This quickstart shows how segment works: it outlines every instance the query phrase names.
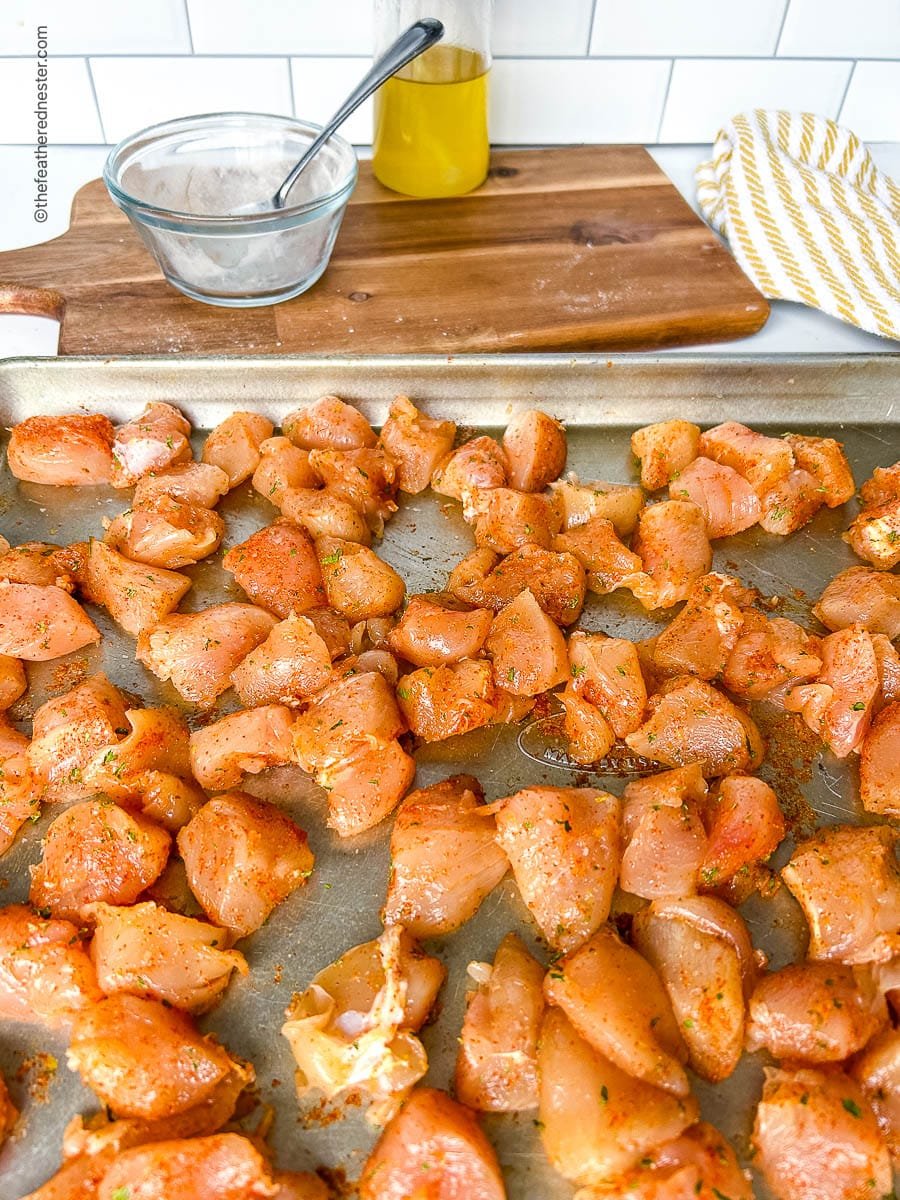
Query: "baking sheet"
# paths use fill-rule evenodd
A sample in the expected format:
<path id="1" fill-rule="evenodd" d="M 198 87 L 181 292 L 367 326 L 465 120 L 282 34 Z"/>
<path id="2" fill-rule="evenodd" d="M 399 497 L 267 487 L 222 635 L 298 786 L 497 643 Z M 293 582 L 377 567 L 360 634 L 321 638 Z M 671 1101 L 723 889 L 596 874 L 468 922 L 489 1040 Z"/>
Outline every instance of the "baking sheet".
<path id="1" fill-rule="evenodd" d="M 844 442 L 858 481 L 900 456 L 900 355 L 752 358 L 725 355 L 699 358 L 512 356 L 450 359 L 114 359 L 10 360 L 0 364 L 0 422 L 7 427 L 36 412 L 101 411 L 120 421 L 134 415 L 149 398 L 177 403 L 201 433 L 237 408 L 257 408 L 274 419 L 328 391 L 351 400 L 377 425 L 395 393 L 405 391 L 434 415 L 450 417 L 468 428 L 497 432 L 516 408 L 538 405 L 568 422 L 570 468 L 586 479 L 630 480 L 636 477 L 627 439 L 636 426 L 678 415 L 706 426 L 731 417 L 765 430 L 829 433 Z M 202 1024 L 256 1066 L 260 1100 L 276 1110 L 271 1140 L 279 1166 L 290 1169 L 333 1168 L 338 1177 L 356 1178 L 374 1137 L 357 1108 L 340 1110 L 346 1119 L 312 1123 L 300 1113 L 292 1084 L 293 1060 L 279 1031 L 290 997 L 348 946 L 377 936 L 387 878 L 390 823 L 357 839 L 340 841 L 325 829 L 323 793 L 296 770 L 286 768 L 249 781 L 247 789 L 280 801 L 308 833 L 317 864 L 309 885 L 280 906 L 262 929 L 241 944 L 252 973 L 232 982 L 223 1002 Z M 9 1024 L 0 1030 L 0 1064 L 23 1115 L 18 1134 L 0 1153 L 0 1197 L 15 1200 L 41 1183 L 58 1165 L 63 1129 L 74 1113 L 96 1111 L 97 1100 L 66 1067 L 64 1039 Z M 714 569 L 734 572 L 767 595 L 785 596 L 784 614 L 802 620 L 827 579 L 856 560 L 839 538 L 850 512 L 824 510 L 804 529 L 785 541 L 756 530 L 716 543 Z M 419 787 L 462 769 L 478 775 L 490 800 L 530 783 L 597 785 L 621 795 L 625 779 L 568 769 L 546 727 L 486 729 L 417 751 Z M 491 958 L 505 931 L 516 928 L 546 961 L 509 876 L 461 931 L 428 946 L 449 968 L 436 1019 L 423 1033 L 431 1064 L 426 1082 L 446 1087 L 452 1072 L 467 986 L 466 963 Z M 126 508 L 128 495 L 109 489 L 55 489 L 15 483 L 3 457 L 0 479 L 0 530 L 13 544 L 30 539 L 73 541 L 99 532 L 102 519 Z M 784 720 L 774 722 L 776 761 L 762 771 L 776 784 L 801 836 L 813 823 L 858 820 L 854 766 L 811 753 Z M 443 587 L 448 570 L 473 544 L 458 510 L 428 495 L 404 499 L 378 551 L 402 573 L 410 593 Z M 30 669 L 30 705 L 99 669 L 149 703 L 178 701 L 177 694 L 133 661 L 133 642 L 98 609 L 86 606 L 105 636 L 100 647 Z M 485 1119 L 504 1168 L 511 1200 L 564 1200 L 575 1191 L 545 1163 L 532 1112 Z M 749 1129 L 766 1058 L 745 1055 L 737 1072 L 722 1086 L 694 1083 L 704 1111 L 746 1158 Z M 806 930 L 798 907 L 783 888 L 771 901 L 751 900 L 742 910 L 755 939 L 777 966 L 803 951 Z M 638 639 L 664 624 L 619 593 L 602 599 L 591 594 L 580 626 Z M 5 904 L 27 898 L 28 872 L 55 807 L 26 831 L 0 863 L 0 896 Z M 219 506 L 227 524 L 226 548 L 278 514 L 246 484 Z M 240 596 L 216 558 L 186 571 L 196 581 L 182 607 L 188 610 Z M 236 706 L 227 694 L 220 710 Z"/>

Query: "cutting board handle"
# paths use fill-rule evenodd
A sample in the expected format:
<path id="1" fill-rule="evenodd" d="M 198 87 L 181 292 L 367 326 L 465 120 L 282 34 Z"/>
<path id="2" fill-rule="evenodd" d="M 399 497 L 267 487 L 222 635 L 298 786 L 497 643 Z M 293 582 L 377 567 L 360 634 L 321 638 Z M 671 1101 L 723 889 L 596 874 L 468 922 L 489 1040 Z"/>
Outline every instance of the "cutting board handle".
<path id="1" fill-rule="evenodd" d="M 0 314 L 14 314 L 44 317 L 61 321 L 65 310 L 65 298 L 58 290 L 0 281 Z"/>

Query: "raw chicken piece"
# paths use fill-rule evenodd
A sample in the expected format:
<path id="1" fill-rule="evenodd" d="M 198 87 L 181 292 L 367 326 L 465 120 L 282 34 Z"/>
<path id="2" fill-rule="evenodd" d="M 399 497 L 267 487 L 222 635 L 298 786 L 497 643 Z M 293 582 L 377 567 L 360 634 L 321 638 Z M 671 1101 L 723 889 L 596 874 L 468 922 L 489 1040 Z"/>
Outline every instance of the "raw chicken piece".
<path id="1" fill-rule="evenodd" d="M 883 634 L 892 640 L 900 636 L 900 576 L 862 566 L 856 566 L 841 572 L 827 585 L 812 612 L 830 631 L 837 631 L 852 625 L 859 625 L 874 634 Z"/>
<path id="2" fill-rule="evenodd" d="M 374 827 L 389 815 L 412 785 L 416 770 L 415 760 L 407 754 L 397 740 L 391 740 L 324 770 L 317 775 L 318 782 L 327 789 L 328 825 L 342 837 L 353 836 Z"/>
<path id="3" fill-rule="evenodd" d="M 136 484 L 133 496 L 133 507 L 141 507 L 164 496 L 212 510 L 229 489 L 229 479 L 225 472 L 212 464 L 190 461 L 145 475 Z"/>
<path id="4" fill-rule="evenodd" d="M 119 992 L 80 1009 L 74 1017 L 67 1063 L 117 1116 L 153 1120 L 176 1115 L 204 1102 L 237 1066 L 220 1044 L 200 1035 L 186 1015 L 155 1001 Z"/>
<path id="5" fill-rule="evenodd" d="M 631 451 L 640 461 L 642 486 L 649 491 L 659 490 L 681 474 L 688 465 L 697 457 L 700 435 L 699 427 L 685 420 L 673 419 L 639 428 L 631 436 Z"/>
<path id="6" fill-rule="evenodd" d="M 343 762 L 371 748 L 384 746 L 406 730 L 391 687 L 382 674 L 376 671 L 368 671 L 357 674 L 352 671 L 338 677 L 311 700 L 294 724 L 294 748 L 296 760 L 302 769 L 312 774 Z"/>
<path id="7" fill-rule="evenodd" d="M 73 561 L 78 561 L 77 581 L 84 598 L 107 609 L 111 617 L 127 632 L 136 637 L 156 625 L 175 609 L 191 586 L 191 580 L 184 574 L 133 562 L 99 540 L 93 539 L 87 544 L 75 544 L 68 549 Z"/>
<path id="8" fill-rule="evenodd" d="M 331 1200 L 332 1193 L 325 1183 L 316 1175 L 309 1172 L 276 1172 L 273 1178 L 277 1188 L 275 1200 Z"/>
<path id="9" fill-rule="evenodd" d="M 772 1193 L 781 1200 L 863 1200 L 868 1197 L 883 1198 L 892 1191 L 892 1173 L 888 1150 L 879 1132 L 875 1117 L 859 1086 L 845 1073 L 766 1068 L 762 1097 L 757 1109 L 753 1135 L 756 1163 Z"/>
<path id="10" fill-rule="evenodd" d="M 434 1200 L 505 1200 L 506 1192 L 496 1155 L 472 1113 L 444 1092 L 429 1088 L 417 1088 L 410 1095 L 403 1108 L 390 1122 L 367 1160 L 359 1184 L 359 1200 L 408 1200 L 413 1197 L 428 1197 Z"/>
<path id="11" fill-rule="evenodd" d="M 616 741 L 615 733 L 601 711 L 576 690 L 573 681 L 569 681 L 561 694 L 556 694 L 564 709 L 563 732 L 568 742 L 567 751 L 570 758 L 584 766 L 602 761 L 609 752 Z"/>
<path id="12" fill-rule="evenodd" d="M 428 1017 L 446 973 L 440 961 L 424 954 L 400 926 L 391 926 L 377 939 L 351 948 L 317 975 L 307 989 L 292 999 L 282 1028 L 298 1066 L 295 1079 L 299 1096 L 318 1089 L 330 1100 L 349 1090 L 363 1091 L 371 1100 L 365 1119 L 378 1126 L 394 1116 L 406 1095 L 427 1069 L 426 1052 L 415 1034 Z"/>
<path id="13" fill-rule="evenodd" d="M 871 635 L 861 626 L 854 625 L 827 636 L 821 643 L 822 669 L 814 682 L 795 687 L 785 697 L 785 707 L 788 711 L 799 712 L 810 729 L 821 738 L 835 755 L 842 758 L 859 748 L 869 727 L 880 688 L 880 676 Z"/>
<path id="14" fill-rule="evenodd" d="M 393 498 L 397 490 L 395 466 L 382 448 L 362 448 L 347 450 L 320 449 L 310 451 L 310 466 L 324 482 L 327 491 L 344 500 L 365 517 L 374 531 L 380 535 L 383 530 L 383 524 L 396 510 L 397 506 Z"/>
<path id="15" fill-rule="evenodd" d="M 496 809 L 497 839 L 509 859 L 521 896 L 544 936 L 555 949 L 570 951 L 585 942 L 608 918 L 618 874 L 620 846 L 620 804 L 616 797 L 596 789 L 533 787 L 515 793 L 491 806 Z"/>
<path id="16" fill-rule="evenodd" d="M 189 439 L 191 431 L 191 425 L 174 406 L 160 402 L 151 402 L 138 416 L 116 429 L 112 444 L 112 468 L 111 481 L 114 487 L 123 488 L 132 486 L 143 476 L 191 460 L 193 455 Z"/>
<path id="17" fill-rule="evenodd" d="M 679 900 L 655 901 L 636 915 L 633 925 L 634 945 L 658 973 L 666 989 L 678 1027 L 687 1046 L 691 1069 L 710 1082 L 719 1082 L 733 1074 L 744 1048 L 745 998 L 756 967 L 750 935 L 740 916 L 724 901 L 710 897 Z"/>
<path id="18" fill-rule="evenodd" d="M 633 575 L 642 571 L 642 561 L 619 540 L 612 522 L 602 517 L 593 517 L 586 522 L 556 536 L 552 542 L 553 551 L 570 553 L 579 561 L 587 572 L 587 586 L 597 594 L 605 595 L 627 585 Z"/>
<path id="19" fill-rule="evenodd" d="M 864 739 L 860 751 L 860 798 L 866 811 L 889 817 L 900 817 L 900 703 L 894 702 L 885 707 L 876 717 Z"/>
<path id="20" fill-rule="evenodd" d="M 326 606 L 306 612 L 305 619 L 311 621 L 316 631 L 325 643 L 333 661 L 349 654 L 351 647 L 351 632 L 349 620 L 342 614 Z"/>
<path id="21" fill-rule="evenodd" d="M 863 507 L 870 507 L 879 505 L 891 500 L 900 498 L 900 460 L 887 468 L 876 467 L 870 478 L 865 481 L 860 489 L 860 502 Z"/>
<path id="22" fill-rule="evenodd" d="M 170 681 L 184 700 L 209 707 L 231 684 L 231 674 L 245 656 L 265 639 L 277 623 L 276 618 L 263 609 L 250 604 L 224 603 L 190 614 L 172 614 L 141 634 L 138 640 L 136 658 L 161 679 Z"/>
<path id="23" fill-rule="evenodd" d="M 231 572 L 239 586 L 245 591 L 252 602 L 271 611 L 283 620 L 292 614 L 301 615 L 310 609 L 323 606 L 326 600 L 322 575 L 312 541 L 304 530 L 285 522 L 278 522 L 258 530 L 243 542 L 231 548 L 221 561 L 225 570 Z"/>
<path id="24" fill-rule="evenodd" d="M 46 661 L 65 655 L 101 640 L 100 633 L 79 604 L 65 591 L 55 586 L 45 587 L 0 581 L 0 654 L 33 662 Z"/>
<path id="25" fill-rule="evenodd" d="M 639 517 L 631 548 L 642 560 L 643 572 L 626 584 L 644 607 L 649 609 L 669 607 L 687 598 L 694 582 L 710 571 L 712 556 L 703 513 L 694 503 L 670 499 L 643 509 Z"/>
<path id="26" fill-rule="evenodd" d="M 131 560 L 157 567 L 171 569 L 192 565 L 211 554 L 219 547 L 225 528 L 222 518 L 207 508 L 163 495 L 134 506 L 114 519 L 107 529 L 104 540 Z"/>
<path id="27" fill-rule="evenodd" d="M 286 488 L 280 496 L 280 505 L 284 518 L 303 528 L 315 542 L 322 538 L 335 538 L 369 547 L 372 539 L 372 530 L 365 516 L 346 500 L 327 488 Z"/>
<path id="28" fill-rule="evenodd" d="M 714 1127 L 699 1121 L 679 1137 L 655 1148 L 642 1159 L 640 1165 L 608 1186 L 585 1189 L 579 1194 L 579 1200 L 619 1200 L 622 1196 L 630 1200 L 754 1200 L 751 1182 L 740 1168 L 733 1148 Z"/>
<path id="29" fill-rule="evenodd" d="M 831 438 L 786 434 L 784 439 L 791 449 L 797 467 L 811 474 L 816 480 L 824 503 L 831 508 L 839 506 L 852 498 L 856 489 L 852 473 L 841 443 Z"/>
<path id="30" fill-rule="evenodd" d="M 730 882 L 745 869 L 765 861 L 775 850 L 785 836 L 786 826 L 776 794 L 764 781 L 751 776 L 730 775 L 722 779 L 716 792 L 706 800 L 703 814 L 707 829 L 707 846 L 700 869 L 700 882 L 706 888 L 716 888 Z"/>
<path id="31" fill-rule="evenodd" d="M 475 491 L 468 493 L 464 506 L 464 517 L 474 524 L 474 534 L 476 545 L 488 548 L 501 555 L 506 555 L 525 545 L 535 545 L 549 550 L 553 539 L 560 529 L 559 519 L 549 499 L 544 495 L 518 491 L 503 487 Z"/>
<path id="32" fill-rule="evenodd" d="M 7 579 L 11 582 L 47 586 L 55 586 L 69 593 L 74 592 L 75 580 L 67 562 L 66 550 L 56 545 L 40 542 L 26 542 L 7 549 L 0 556 L 0 579 Z"/>
<path id="33" fill-rule="evenodd" d="M 6 1021 L 42 1024 L 51 1029 L 69 1026 L 77 1011 L 99 999 L 101 995 L 93 965 L 80 939 L 77 927 L 68 921 L 37 916 L 23 905 L 11 905 L 0 909 L 0 1016 Z"/>
<path id="34" fill-rule="evenodd" d="M 715 539 L 737 534 L 755 525 L 760 518 L 761 507 L 758 495 L 744 477 L 732 468 L 700 456 L 690 463 L 669 485 L 669 499 L 691 501 L 700 508 L 706 521 L 709 539 Z"/>
<path id="35" fill-rule="evenodd" d="M 496 681 L 514 695 L 535 696 L 565 681 L 569 675 L 567 649 L 563 634 L 550 616 L 543 611 L 533 593 L 527 587 L 494 618 L 483 648 L 492 657 Z"/>
<path id="36" fill-rule="evenodd" d="M 206 1137 L 152 1142 L 148 1145 L 130 1148 L 117 1155 L 103 1177 L 95 1194 L 97 1200 L 172 1200 L 177 1196 L 184 1200 L 262 1200 L 280 1196 L 281 1192 L 262 1156 L 249 1139 L 236 1133 L 222 1133 Z"/>
<path id="37" fill-rule="evenodd" d="M 878 670 L 880 690 L 881 694 L 876 703 L 876 708 L 880 707 L 882 703 L 890 703 L 900 699 L 900 653 L 887 637 L 882 634 L 872 634 L 872 643 Z"/>
<path id="38" fill-rule="evenodd" d="M 551 1007 L 544 1016 L 538 1053 L 540 1131 L 543 1145 L 551 1164 L 568 1180 L 583 1186 L 607 1184 L 633 1167 L 661 1144 L 677 1137 L 700 1116 L 694 1097 L 681 1098 L 627 1074 L 580 1037 L 561 1010 Z"/>
<path id="39" fill-rule="evenodd" d="M 487 489 L 506 486 L 509 482 L 508 463 L 504 450 L 494 439 L 487 436 L 480 436 L 466 442 L 446 457 L 438 466 L 431 478 L 432 489 L 439 494 L 463 501 L 474 489 Z"/>
<path id="40" fill-rule="evenodd" d="M 296 706 L 301 700 L 316 693 L 329 681 L 332 671 L 332 659 L 328 646 L 309 617 L 293 615 L 273 626 L 266 639 L 241 660 L 232 673 L 231 680 L 242 703 L 248 707 L 276 703 L 285 703 Z"/>
<path id="41" fill-rule="evenodd" d="M 561 423 L 540 410 L 529 409 L 518 412 L 507 425 L 502 441 L 508 464 L 510 486 L 522 492 L 539 493 L 560 476 L 565 466 L 567 451 L 565 432 Z"/>
<path id="42" fill-rule="evenodd" d="M 497 612 L 514 599 L 527 587 L 532 593 L 540 606 L 559 625 L 567 625 L 576 621 L 581 613 L 585 597 L 585 572 L 577 558 L 571 553 L 549 551 L 535 545 L 526 545 L 499 560 L 495 554 L 485 548 L 478 548 L 463 559 L 451 573 L 448 588 L 458 599 Z"/>
<path id="43" fill-rule="evenodd" d="M 897 831 L 884 825 L 864 827 L 835 826 L 820 830 L 814 837 L 798 845 L 782 874 L 785 883 L 802 907 L 810 929 L 809 957 L 813 959 L 831 959 L 851 965 L 888 960 L 900 950 L 900 878 L 895 855 Z"/>
<path id="44" fill-rule="evenodd" d="M 667 681 L 649 701 L 650 716 L 640 729 L 625 738 L 626 744 L 638 754 L 668 766 L 681 766 L 696 762 L 700 763 L 706 776 L 714 776 L 736 771 L 755 770 L 763 760 L 764 744 L 757 728 L 749 716 L 735 705 L 713 686 L 692 676 L 680 676 Z"/>
<path id="45" fill-rule="evenodd" d="M 879 1127 L 895 1160 L 900 1152 L 900 1030 L 889 1028 L 878 1034 L 856 1058 L 849 1068 L 849 1073 L 862 1088 L 875 1113 Z"/>
<path id="46" fill-rule="evenodd" d="M 40 789 L 33 779 L 27 755 L 28 739 L 0 715 L 0 857 L 11 847 L 20 828 L 29 820 L 37 820 L 40 813 Z"/>
<path id="47" fill-rule="evenodd" d="M 12 1132 L 18 1119 L 19 1112 L 12 1102 L 4 1078 L 0 1074 L 0 1148 Z"/>
<path id="48" fill-rule="evenodd" d="M 760 494 L 761 512 L 759 524 L 767 532 L 784 536 L 791 534 L 806 524 L 825 502 L 825 490 L 814 476 L 802 469 L 794 469 L 786 476 Z"/>
<path id="49" fill-rule="evenodd" d="M 194 1013 L 204 1012 L 213 1007 L 227 986 L 234 970 L 246 976 L 249 969 L 243 955 L 228 948 L 228 940 L 221 929 L 202 921 L 170 912 L 151 901 L 124 907 L 98 903 L 90 906 L 89 918 L 96 924 L 90 950 L 100 988 L 107 994 L 125 992 L 162 1001 L 177 1008 Z"/>
<path id="50" fill-rule="evenodd" d="M 388 643 L 395 654 L 416 666 L 437 666 L 475 657 L 481 649 L 490 628 L 492 617 L 489 610 L 481 608 L 469 609 L 447 593 L 427 593 L 412 596 L 398 623 L 388 636 Z"/>
<path id="51" fill-rule="evenodd" d="M 424 667 L 403 676 L 398 680 L 397 697 L 404 719 L 415 736 L 429 743 L 443 740 L 495 722 L 498 716 L 493 670 L 488 660 L 466 660 L 438 667 Z"/>
<path id="52" fill-rule="evenodd" d="M 699 763 L 630 782 L 625 788 L 623 816 L 625 843 L 621 866 L 620 886 L 626 891 L 646 899 L 677 898 L 693 895 L 697 891 L 698 874 L 707 853 L 707 839 L 700 815 L 700 807 L 707 789 Z"/>
<path id="53" fill-rule="evenodd" d="M 27 679 L 23 664 L 19 659 L 0 654 L 0 712 L 7 710 L 27 691 Z"/>
<path id="54" fill-rule="evenodd" d="M 712 573 L 699 578 L 692 586 L 685 605 L 658 637 L 653 650 L 653 658 L 656 674 L 664 675 L 692 674 L 706 680 L 711 680 L 722 674 L 744 627 L 744 609 L 752 602 L 753 593 L 732 576 Z"/>
<path id="55" fill-rule="evenodd" d="M 375 446 L 377 440 L 374 431 L 365 418 L 356 408 L 333 395 L 327 395 L 287 415 L 282 422 L 283 433 L 293 443 L 303 449 L 332 449 L 345 450 Z"/>
<path id="56" fill-rule="evenodd" d="M 405 583 L 398 573 L 369 548 L 350 541 L 331 537 L 320 537 L 315 544 L 329 605 L 347 617 L 352 623 L 375 617 L 385 617 L 394 613 L 402 605 L 405 594 Z"/>
<path id="57" fill-rule="evenodd" d="M 601 518 L 610 521 L 619 537 L 625 537 L 632 533 L 645 502 L 644 494 L 638 486 L 598 481 L 581 483 L 574 475 L 551 484 L 551 493 L 562 520 L 563 528 L 567 531 L 585 524 L 596 518 Z"/>
<path id="58" fill-rule="evenodd" d="M 862 1048 L 888 1021 L 887 1008 L 869 969 L 830 963 L 807 962 L 789 965 L 760 979 L 750 998 L 746 1048 L 751 1052 L 764 1048 L 775 1058 L 803 1064 L 837 1063 L 842 1061 Z"/>
<path id="59" fill-rule="evenodd" d="M 429 487 L 432 476 L 443 459 L 450 453 L 456 433 L 456 425 L 451 421 L 432 419 L 420 412 L 406 396 L 398 395 L 391 404 L 388 417 L 381 431 L 380 441 L 396 466 L 398 490 L 410 494 L 418 494 Z"/>
<path id="60" fill-rule="evenodd" d="M 850 526 L 844 538 L 856 554 L 880 570 L 890 570 L 900 562 L 900 499 L 893 499 L 879 505 L 863 509 Z"/>
<path id="61" fill-rule="evenodd" d="M 317 489 L 322 481 L 309 463 L 309 451 L 296 447 L 287 437 L 271 437 L 259 443 L 260 461 L 252 476 L 253 489 L 277 507 L 281 507 L 283 496 L 288 489 Z"/>
<path id="62" fill-rule="evenodd" d="M 210 432 L 203 447 L 202 461 L 220 468 L 228 476 L 230 488 L 234 488 L 252 476 L 260 463 L 262 443 L 271 437 L 274 431 L 273 423 L 259 413 L 238 411 L 231 414 Z"/>
<path id="63" fill-rule="evenodd" d="M 34 483 L 61 486 L 92 486 L 110 484 L 112 477 L 112 447 L 114 427 L 106 417 L 99 414 L 71 414 L 57 417 L 37 416 L 28 418 L 12 429 L 7 450 L 9 468 L 17 479 Z"/>
<path id="64" fill-rule="evenodd" d="M 46 701 L 34 713 L 32 739 L 28 748 L 27 757 L 35 784 L 47 801 L 79 799 L 98 790 L 91 780 L 85 778 L 85 770 L 97 752 L 119 741 L 128 731 L 124 697 L 103 673 L 90 677 L 70 691 Z"/>
<path id="65" fill-rule="evenodd" d="M 455 1073 L 455 1093 L 461 1102 L 476 1110 L 491 1112 L 516 1112 L 536 1108 L 538 1103 L 537 1058 L 538 1039 L 544 1007 L 543 986 L 544 970 L 528 952 L 518 936 L 511 932 L 500 943 L 492 965 L 485 963 L 469 963 L 469 973 L 477 988 L 469 995 L 461 1035 Z"/>
<path id="66" fill-rule="evenodd" d="M 599 1052 L 628 1074 L 683 1098 L 689 1095 L 690 1087 L 682 1065 L 687 1061 L 687 1052 L 663 984 L 651 965 L 637 951 L 626 945 L 609 925 L 601 927 L 590 940 L 551 967 L 543 983 L 547 1002 L 560 1006 L 579 1033 Z"/>
<path id="67" fill-rule="evenodd" d="M 308 847 L 306 833 L 278 808 L 240 792 L 231 792 L 212 798 L 177 835 L 178 848 L 184 861 L 190 888 L 210 920 L 229 929 L 237 938 L 246 936 L 263 925 L 274 908 L 305 883 L 312 871 L 314 859 Z"/>
<path id="68" fill-rule="evenodd" d="M 270 704 L 231 713 L 210 724 L 193 731 L 190 736 L 190 756 L 193 775 L 201 786 L 210 791 L 221 791 L 239 785 L 245 772 L 256 774 L 270 767 L 290 763 L 293 757 L 293 742 L 292 735 L 293 717 L 290 709 L 281 704 Z"/>
<path id="69" fill-rule="evenodd" d="M 459 775 L 408 794 L 397 812 L 390 843 L 391 865 L 386 901 L 382 914 L 384 925 L 401 924 L 412 936 L 421 939 L 451 933 L 471 918 L 482 902 L 504 876 L 509 865 L 504 853 L 495 840 L 496 826 L 492 815 L 483 809 L 483 789 L 473 776 Z"/>
<path id="70" fill-rule="evenodd" d="M 635 645 L 625 639 L 613 638 L 601 633 L 593 634 L 576 631 L 569 639 L 568 651 L 573 690 L 598 709 L 613 731 L 616 738 L 622 738 L 640 726 L 647 705 L 647 693 Z"/>
<path id="71" fill-rule="evenodd" d="M 792 450 L 785 441 L 760 434 L 735 421 L 728 421 L 708 430 L 700 436 L 700 454 L 731 467 L 747 479 L 760 495 L 790 473 L 795 464 Z"/>
<path id="72" fill-rule="evenodd" d="M 159 877 L 167 863 L 171 840 L 167 831 L 141 815 L 130 812 L 109 800 L 85 800 L 70 806 L 50 824 L 45 835 L 42 860 L 33 868 L 29 900 L 37 909 L 48 911 L 54 916 L 82 923 L 86 918 L 86 907 L 97 900 L 117 904 L 130 904 Z"/>
<path id="73" fill-rule="evenodd" d="M 742 630 L 729 654 L 721 675 L 723 685 L 736 696 L 752 700 L 768 699 L 774 701 L 783 699 L 786 689 L 815 678 L 822 669 L 821 640 L 811 635 L 794 622 L 780 617 L 767 618 L 754 610 L 744 610 Z"/>

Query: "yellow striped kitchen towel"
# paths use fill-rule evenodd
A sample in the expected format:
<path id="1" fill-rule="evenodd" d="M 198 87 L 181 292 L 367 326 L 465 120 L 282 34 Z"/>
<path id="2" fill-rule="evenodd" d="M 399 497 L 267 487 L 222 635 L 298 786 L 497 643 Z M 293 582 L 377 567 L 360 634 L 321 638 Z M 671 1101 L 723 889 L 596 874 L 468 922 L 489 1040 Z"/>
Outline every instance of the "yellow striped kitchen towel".
<path id="1" fill-rule="evenodd" d="M 736 115 L 716 138 L 712 159 L 696 168 L 698 198 L 703 215 L 727 240 L 744 271 L 767 297 L 798 301 L 817 308 L 865 330 L 891 338 L 900 338 L 900 188 L 876 167 L 867 149 L 852 132 L 825 118 L 808 113 L 756 110 Z"/>

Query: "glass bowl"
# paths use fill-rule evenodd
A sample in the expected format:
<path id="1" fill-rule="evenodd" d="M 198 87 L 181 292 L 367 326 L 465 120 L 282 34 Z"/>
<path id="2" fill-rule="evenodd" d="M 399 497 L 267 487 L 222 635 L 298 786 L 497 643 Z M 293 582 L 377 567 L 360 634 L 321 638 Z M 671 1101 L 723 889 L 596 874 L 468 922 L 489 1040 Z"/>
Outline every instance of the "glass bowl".
<path id="1" fill-rule="evenodd" d="M 151 127 L 122 140 L 110 153 L 104 169 L 104 180 L 114 202 L 126 214 L 172 286 L 195 300 L 232 307 L 248 307 L 280 302 L 307 291 L 325 271 L 359 169 L 352 145 L 334 134 L 300 176 L 283 210 L 232 216 L 234 209 L 270 197 L 322 127 L 312 123 L 273 115 L 246 113 L 219 113 L 180 118 Z"/>

